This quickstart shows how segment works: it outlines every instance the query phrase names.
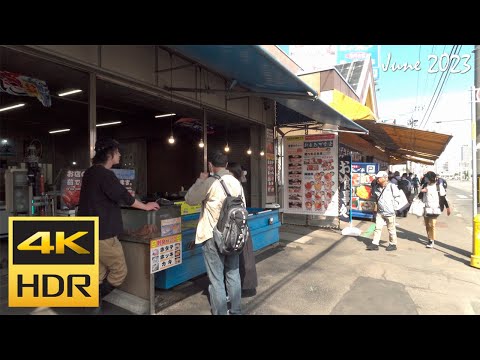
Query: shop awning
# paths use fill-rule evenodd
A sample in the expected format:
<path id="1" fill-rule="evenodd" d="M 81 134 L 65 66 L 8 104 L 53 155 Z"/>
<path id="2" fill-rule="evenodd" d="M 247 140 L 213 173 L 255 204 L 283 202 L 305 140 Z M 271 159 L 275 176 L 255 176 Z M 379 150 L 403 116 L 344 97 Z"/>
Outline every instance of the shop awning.
<path id="1" fill-rule="evenodd" d="M 451 135 L 410 128 L 402 126 L 380 123 L 374 121 L 364 120 L 360 120 L 359 123 L 369 131 L 369 136 L 359 135 L 364 139 L 386 152 L 391 156 L 395 156 L 395 163 L 405 162 L 406 160 L 427 164 L 432 164 L 438 159 L 445 149 L 452 137 Z"/>
<path id="2" fill-rule="evenodd" d="M 363 134 L 367 134 L 368 130 L 356 123 L 352 121 L 319 99 L 310 100 L 306 99 L 283 99 L 278 98 L 274 99 L 277 103 L 277 115 L 276 121 L 278 126 L 290 126 L 296 124 L 327 124 L 336 125 L 342 128 L 358 132 Z"/>
<path id="3" fill-rule="evenodd" d="M 333 89 L 333 100 L 329 105 L 333 108 L 347 117 L 353 120 L 376 120 L 375 114 L 373 112 L 369 107 L 363 105 L 359 102 L 353 99 L 337 90 Z"/>
<path id="4" fill-rule="evenodd" d="M 254 92 L 269 93 L 272 95 L 280 95 L 303 96 L 306 98 L 317 96 L 317 92 L 309 86 L 266 51 L 260 45 L 167 45 L 170 48 L 232 81 L 233 86 L 237 84 Z"/>

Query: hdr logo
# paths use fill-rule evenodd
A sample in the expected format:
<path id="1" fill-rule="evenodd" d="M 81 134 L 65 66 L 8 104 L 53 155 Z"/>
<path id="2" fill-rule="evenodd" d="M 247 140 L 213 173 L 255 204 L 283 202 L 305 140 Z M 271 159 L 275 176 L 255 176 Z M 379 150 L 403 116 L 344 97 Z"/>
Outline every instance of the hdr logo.
<path id="1" fill-rule="evenodd" d="M 99 293 L 98 221 L 98 217 L 9 217 L 9 265 L 8 288 L 9 295 L 8 306 L 13 307 L 97 307 L 99 302 Z"/>

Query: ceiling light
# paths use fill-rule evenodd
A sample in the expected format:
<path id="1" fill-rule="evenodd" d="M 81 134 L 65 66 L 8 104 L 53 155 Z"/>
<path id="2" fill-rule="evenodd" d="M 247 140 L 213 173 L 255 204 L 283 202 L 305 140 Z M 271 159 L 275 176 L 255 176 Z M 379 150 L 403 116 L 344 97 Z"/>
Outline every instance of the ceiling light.
<path id="1" fill-rule="evenodd" d="M 252 154 L 252 150 L 250 148 L 247 150 L 247 154 L 250 155 Z"/>
<path id="2" fill-rule="evenodd" d="M 51 134 L 65 132 L 67 132 L 71 130 L 69 129 L 61 129 L 57 130 L 52 130 L 48 132 Z"/>
<path id="3" fill-rule="evenodd" d="M 157 115 L 156 114 L 155 118 L 159 118 L 166 117 L 174 116 L 177 114 L 173 113 L 167 113 L 169 114 Z"/>
<path id="4" fill-rule="evenodd" d="M 263 150 L 260 152 L 260 156 L 264 156 L 264 154 L 265 154 Z"/>
<path id="5" fill-rule="evenodd" d="M 203 139 L 201 139 L 198 145 L 199 145 L 200 148 L 204 148 L 204 144 Z"/>
<path id="6" fill-rule="evenodd" d="M 81 92 L 83 91 L 80 89 L 76 89 L 74 90 L 73 90 L 61 93 L 58 93 L 58 96 L 62 97 L 65 96 Z"/>
<path id="7" fill-rule="evenodd" d="M 72 165 L 76 166 L 74 165 L 76 165 L 78 164 L 74 161 L 73 160 Z"/>
<path id="8" fill-rule="evenodd" d="M 26 104 L 25 103 L 22 103 L 18 104 L 2 108 L 0 108 L 0 112 L 9 110 L 17 108 L 22 107 Z"/>
<path id="9" fill-rule="evenodd" d="M 227 144 L 224 149 L 225 152 L 229 152 L 230 150 L 228 143 Z"/>
<path id="10" fill-rule="evenodd" d="M 122 123 L 122 121 L 114 121 L 116 122 L 111 122 L 96 124 L 96 127 L 100 127 L 105 126 L 113 125 Z"/>
<path id="11" fill-rule="evenodd" d="M 174 139 L 173 135 L 171 135 L 168 140 L 168 141 L 170 144 L 174 144 L 175 142 L 175 137 Z"/>
<path id="12" fill-rule="evenodd" d="M 2 142 L 4 144 L 8 143 L 8 140 L 7 139 L 3 139 Z"/>

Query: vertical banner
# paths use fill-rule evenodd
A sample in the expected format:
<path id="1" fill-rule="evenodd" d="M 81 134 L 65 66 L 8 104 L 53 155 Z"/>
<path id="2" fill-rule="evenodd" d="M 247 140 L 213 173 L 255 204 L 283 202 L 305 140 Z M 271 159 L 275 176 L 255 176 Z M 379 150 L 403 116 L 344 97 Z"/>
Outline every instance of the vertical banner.
<path id="1" fill-rule="evenodd" d="M 351 201 L 351 158 L 350 154 L 345 156 L 339 156 L 339 172 L 338 176 L 339 186 L 339 218 L 341 221 L 348 222 L 350 221 Z"/>
<path id="2" fill-rule="evenodd" d="M 73 210 L 78 205 L 80 198 L 81 183 L 82 179 L 85 169 L 80 170 L 67 170 L 61 182 L 60 193 L 61 191 L 61 203 L 60 205 L 62 210 Z"/>
<path id="3" fill-rule="evenodd" d="M 289 137 L 285 137 L 284 146 L 284 169 L 285 173 L 284 212 L 289 213 L 315 215 L 338 216 L 338 170 L 338 137 L 334 134 L 321 134 Z"/>
<path id="4" fill-rule="evenodd" d="M 267 127 L 266 132 L 266 153 L 267 175 L 267 190 L 266 194 L 267 198 L 266 200 L 268 203 L 277 201 L 276 197 L 275 175 L 275 164 L 274 141 L 274 133 L 273 129 L 268 129 Z"/>

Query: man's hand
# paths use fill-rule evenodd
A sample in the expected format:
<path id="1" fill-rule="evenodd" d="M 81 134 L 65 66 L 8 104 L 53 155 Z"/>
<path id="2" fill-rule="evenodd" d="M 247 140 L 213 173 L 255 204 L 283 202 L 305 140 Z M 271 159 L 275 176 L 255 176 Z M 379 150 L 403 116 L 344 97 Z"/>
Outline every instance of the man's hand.
<path id="1" fill-rule="evenodd" d="M 158 210 L 160 207 L 158 203 L 154 202 L 148 202 L 145 206 L 144 210 L 149 211 L 154 210 Z"/>
<path id="2" fill-rule="evenodd" d="M 207 172 L 201 172 L 199 176 L 199 179 L 204 180 L 205 180 L 209 177 L 209 173 Z"/>

